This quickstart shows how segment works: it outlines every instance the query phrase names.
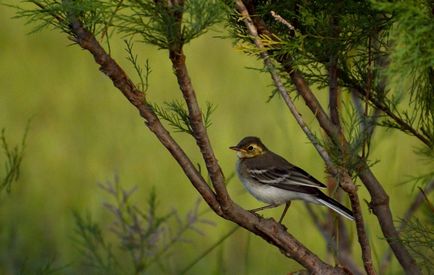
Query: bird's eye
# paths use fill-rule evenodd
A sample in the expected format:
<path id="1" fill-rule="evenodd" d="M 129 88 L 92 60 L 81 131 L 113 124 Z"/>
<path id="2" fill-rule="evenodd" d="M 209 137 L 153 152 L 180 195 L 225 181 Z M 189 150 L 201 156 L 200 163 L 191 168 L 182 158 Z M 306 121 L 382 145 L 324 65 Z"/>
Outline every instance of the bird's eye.
<path id="1" fill-rule="evenodd" d="M 255 148 L 253 146 L 249 146 L 248 149 L 250 151 L 251 151 Z"/>

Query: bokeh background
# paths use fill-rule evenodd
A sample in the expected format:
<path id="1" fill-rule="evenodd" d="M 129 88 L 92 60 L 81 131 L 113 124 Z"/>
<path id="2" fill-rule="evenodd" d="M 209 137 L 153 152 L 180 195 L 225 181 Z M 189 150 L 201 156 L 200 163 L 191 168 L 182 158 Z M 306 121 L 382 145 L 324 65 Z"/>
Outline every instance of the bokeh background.
<path id="1" fill-rule="evenodd" d="M 99 71 L 90 54 L 74 46 L 61 32 L 46 30 L 29 36 L 32 28 L 19 19 L 13 20 L 14 10 L 0 6 L 0 128 L 5 128 L 10 145 L 19 144 L 27 123 L 31 119 L 20 181 L 13 185 L 11 194 L 3 194 L 0 198 L 0 274 L 19 274 L 22 266 L 30 273 L 51 261 L 60 274 L 75 274 L 82 259 L 74 240 L 74 222 L 72 211 L 88 212 L 110 238 L 109 226 L 113 218 L 102 204 L 110 198 L 96 183 L 112 179 L 116 174 L 125 188 L 139 186 L 132 199 L 141 207 L 146 208 L 146 199 L 152 187 L 156 189 L 159 204 L 158 211 L 165 213 L 175 209 L 183 217 L 194 207 L 198 195 L 177 164 L 147 129 L 138 113 Z M 233 174 L 236 157 L 228 148 L 246 135 L 257 135 L 272 149 L 320 179 L 325 179 L 324 164 L 278 97 L 266 103 L 273 88 L 268 75 L 248 68 L 262 66 L 255 57 L 245 55 L 234 47 L 231 41 L 215 37 L 225 34 L 223 28 L 218 28 L 186 46 L 187 63 L 200 103 L 204 106 L 208 100 L 216 105 L 209 134 L 217 156 L 226 176 Z M 260 238 L 240 229 L 191 269 L 188 274 L 284 274 L 301 268 L 295 262 L 287 258 Z M 372 169 L 391 196 L 391 207 L 396 219 L 402 216 L 415 192 L 412 184 L 402 184 L 407 178 L 424 172 L 428 169 L 414 152 L 417 141 L 398 132 L 376 129 L 371 159 L 378 162 Z M 215 225 L 200 225 L 203 235 L 188 231 L 185 237 L 188 241 L 176 245 L 166 259 L 174 270 L 180 270 L 228 232 L 234 225 L 209 212 L 204 217 Z M 152 69 L 148 100 L 159 103 L 181 97 L 172 71 L 167 52 L 143 45 L 135 47 L 141 61 L 148 59 Z M 288 230 L 310 249 L 332 264 L 333 257 L 327 254 L 325 242 L 313 224 L 301 202 L 294 202 L 284 222 Z M 386 247 L 375 218 L 363 204 L 375 261 L 381 259 Z M 234 200 L 245 208 L 253 208 L 263 205 L 247 195 L 238 179 L 233 179 L 227 187 Z M 203 163 L 194 142 L 187 134 L 175 133 L 173 135 L 197 163 Z M 135 77 L 121 41 L 112 43 L 112 55 Z M 307 122 L 317 133 L 321 133 L 302 101 L 298 101 L 299 108 Z M 354 254 L 360 255 L 356 239 L 355 229 L 352 224 L 351 229 L 354 239 Z M 264 216 L 279 217 L 281 209 L 265 211 Z M 389 274 L 400 274 L 398 265 L 394 259 Z M 370 200 L 365 188 L 361 187 L 361 199 Z M 199 209 L 204 210 L 208 207 L 202 202 Z M 325 214 L 325 209 L 320 208 L 317 213 Z"/>

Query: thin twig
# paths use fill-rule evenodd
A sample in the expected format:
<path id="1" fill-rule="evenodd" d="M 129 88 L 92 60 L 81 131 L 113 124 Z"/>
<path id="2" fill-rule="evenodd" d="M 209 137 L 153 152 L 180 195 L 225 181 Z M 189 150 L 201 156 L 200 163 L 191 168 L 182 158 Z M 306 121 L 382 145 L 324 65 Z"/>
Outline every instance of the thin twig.
<path id="1" fill-rule="evenodd" d="M 294 26 L 275 12 L 273 11 L 271 11 L 271 15 L 275 18 L 275 20 L 287 26 L 289 30 L 295 31 L 295 30 Z"/>
<path id="2" fill-rule="evenodd" d="M 423 196 L 426 203 L 431 212 L 434 213 L 434 207 L 430 200 L 429 199 L 425 191 L 420 187 L 418 187 L 418 188 Z"/>

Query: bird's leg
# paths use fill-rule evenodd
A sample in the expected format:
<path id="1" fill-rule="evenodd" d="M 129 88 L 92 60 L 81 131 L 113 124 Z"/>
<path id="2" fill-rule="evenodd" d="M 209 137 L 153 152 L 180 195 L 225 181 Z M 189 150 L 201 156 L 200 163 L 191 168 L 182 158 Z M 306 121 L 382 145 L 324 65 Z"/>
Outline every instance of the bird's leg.
<path id="1" fill-rule="evenodd" d="M 279 220 L 279 223 L 282 223 L 284 216 L 285 216 L 288 209 L 291 203 L 291 201 L 288 201 L 285 205 L 284 211 L 283 212 Z"/>
<path id="2" fill-rule="evenodd" d="M 254 208 L 256 209 L 249 210 L 249 212 L 256 213 L 256 212 L 261 211 L 265 209 L 272 208 L 274 208 L 280 205 L 271 204 L 269 205 L 268 205 L 258 208 Z"/>

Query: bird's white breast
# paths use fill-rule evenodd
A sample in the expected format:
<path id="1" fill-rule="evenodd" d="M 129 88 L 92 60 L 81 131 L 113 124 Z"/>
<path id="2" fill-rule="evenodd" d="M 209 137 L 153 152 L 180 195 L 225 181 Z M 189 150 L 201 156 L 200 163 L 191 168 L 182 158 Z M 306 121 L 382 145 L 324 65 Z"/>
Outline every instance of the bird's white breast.
<path id="1" fill-rule="evenodd" d="M 266 203 L 271 204 L 278 205 L 283 204 L 291 200 L 304 200 L 309 202 L 318 203 L 315 198 L 310 195 L 297 192 L 290 191 L 272 186 L 259 183 L 256 183 L 252 180 L 250 180 L 243 176 L 238 175 L 242 182 L 242 183 L 249 193 L 253 195 L 256 199 Z M 239 160 L 237 163 L 238 168 L 239 168 L 240 162 Z M 239 174 L 240 169 L 237 170 Z"/>

